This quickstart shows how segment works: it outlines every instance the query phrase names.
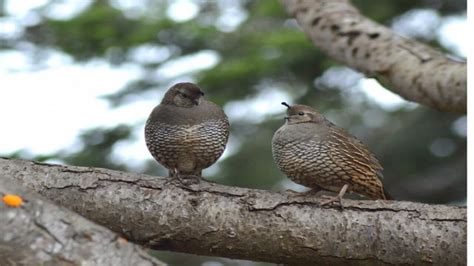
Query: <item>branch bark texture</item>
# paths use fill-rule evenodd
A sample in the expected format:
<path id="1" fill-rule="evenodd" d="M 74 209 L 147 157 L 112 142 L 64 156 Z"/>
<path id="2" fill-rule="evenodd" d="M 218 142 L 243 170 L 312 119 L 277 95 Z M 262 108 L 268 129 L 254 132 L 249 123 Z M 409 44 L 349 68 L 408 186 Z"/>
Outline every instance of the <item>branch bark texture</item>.
<path id="1" fill-rule="evenodd" d="M 401 37 L 389 29 L 366 18 L 359 13 L 357 9 L 350 4 L 348 0 L 281 0 L 287 11 L 296 18 L 299 24 L 316 46 L 336 60 L 368 75 L 376 78 L 389 89 L 408 100 L 413 101 L 444 111 L 466 112 L 467 100 L 467 67 L 465 62 L 456 61 L 449 58 L 438 51 L 419 42 Z"/>
<path id="2" fill-rule="evenodd" d="M 319 197 L 292 197 L 285 194 L 267 191 L 224 186 L 206 182 L 189 186 L 184 186 L 170 179 L 103 169 L 42 164 L 27 161 L 0 159 L 0 170 L 2 174 L 12 176 L 22 183 L 54 201 L 75 211 L 126 236 L 131 240 L 152 248 L 206 255 L 299 265 L 324 265 L 415 264 L 431 263 L 442 264 L 466 264 L 466 209 L 461 207 L 422 204 L 406 202 L 362 201 L 345 200 L 345 209 L 319 206 Z"/>
<path id="3" fill-rule="evenodd" d="M 16 194 L 27 200 L 21 208 L 13 208 L 0 203 L 0 265 L 140 265 L 144 266 L 151 265 L 166 265 L 151 257 L 135 245 L 128 242 L 107 229 L 89 221 L 77 214 L 55 205 L 48 200 L 17 185 L 18 181 L 0 172 L 0 193 Z"/>

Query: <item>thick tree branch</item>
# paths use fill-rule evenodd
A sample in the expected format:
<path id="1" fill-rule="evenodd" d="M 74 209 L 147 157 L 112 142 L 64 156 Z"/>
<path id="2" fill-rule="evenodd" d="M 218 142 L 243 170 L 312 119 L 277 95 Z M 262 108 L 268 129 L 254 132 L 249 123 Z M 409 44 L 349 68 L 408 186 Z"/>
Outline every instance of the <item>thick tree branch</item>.
<path id="1" fill-rule="evenodd" d="M 466 209 L 461 207 L 421 204 L 406 202 L 360 201 L 345 200 L 346 209 L 319 207 L 320 199 L 316 197 L 290 197 L 284 194 L 267 191 L 224 186 L 205 182 L 187 187 L 169 179 L 138 174 L 120 172 L 104 169 L 41 164 L 27 161 L 0 159 L 0 173 L 11 176 L 56 202 L 77 212 L 126 236 L 131 240 L 153 248 L 207 255 L 291 264 L 320 264 L 340 265 L 350 263 L 355 265 L 371 263 L 382 264 L 416 264 L 433 262 L 439 264 L 464 264 L 466 259 Z"/>
<path id="2" fill-rule="evenodd" d="M 453 60 L 444 55 L 440 52 L 418 42 L 401 37 L 389 29 L 364 17 L 346 0 L 281 0 L 290 14 L 295 17 L 300 25 L 316 46 L 333 58 L 368 75 L 376 78 L 389 89 L 407 99 L 444 111 L 466 112 L 467 92 L 467 78 L 466 63 Z"/>
<path id="3" fill-rule="evenodd" d="M 27 200 L 21 208 L 9 207 L 5 204 L 0 202 L 0 265 L 145 265 L 165 265 L 148 255 L 138 247 L 113 233 L 107 229 L 95 224 L 68 210 L 58 207 L 36 194 L 16 185 L 18 181 L 9 177 L 4 173 L 0 172 L 0 194 L 16 194 Z"/>

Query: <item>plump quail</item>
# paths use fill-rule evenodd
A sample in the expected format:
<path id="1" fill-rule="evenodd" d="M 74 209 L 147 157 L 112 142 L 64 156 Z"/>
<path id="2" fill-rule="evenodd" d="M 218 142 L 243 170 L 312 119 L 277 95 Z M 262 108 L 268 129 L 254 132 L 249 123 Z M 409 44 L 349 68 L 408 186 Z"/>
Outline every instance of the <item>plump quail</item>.
<path id="1" fill-rule="evenodd" d="M 191 83 L 178 83 L 171 87 L 166 93 L 160 104 L 153 109 L 146 123 L 145 130 L 145 138 L 148 149 L 154 158 L 162 165 L 168 169 L 170 177 L 202 177 L 202 170 L 214 164 L 224 151 L 229 135 L 229 121 L 222 108 L 215 104 L 202 98 L 204 94 L 199 87 Z"/>
<path id="2" fill-rule="evenodd" d="M 383 168 L 375 157 L 362 142 L 328 120 L 311 107 L 303 105 L 290 105 L 283 103 L 287 108 L 286 123 L 275 132 L 272 142 L 272 150 L 273 156 L 280 170 L 296 183 L 311 188 L 316 191 L 325 190 L 340 193 L 322 204 L 326 204 L 336 201 L 342 206 L 341 200 L 346 190 L 365 196 L 371 199 L 386 199 L 381 179 Z"/>

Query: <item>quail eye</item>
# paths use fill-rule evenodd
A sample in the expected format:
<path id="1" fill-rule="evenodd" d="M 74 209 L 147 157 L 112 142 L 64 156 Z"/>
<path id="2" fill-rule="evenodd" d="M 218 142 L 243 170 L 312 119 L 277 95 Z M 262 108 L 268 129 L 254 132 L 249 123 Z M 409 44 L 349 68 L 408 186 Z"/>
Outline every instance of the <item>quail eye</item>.
<path id="1" fill-rule="evenodd" d="M 298 115 L 303 116 L 304 114 L 304 112 L 299 112 Z"/>
<path id="2" fill-rule="evenodd" d="M 185 94 L 183 94 L 181 95 L 185 98 L 187 98 L 189 97 Z"/>

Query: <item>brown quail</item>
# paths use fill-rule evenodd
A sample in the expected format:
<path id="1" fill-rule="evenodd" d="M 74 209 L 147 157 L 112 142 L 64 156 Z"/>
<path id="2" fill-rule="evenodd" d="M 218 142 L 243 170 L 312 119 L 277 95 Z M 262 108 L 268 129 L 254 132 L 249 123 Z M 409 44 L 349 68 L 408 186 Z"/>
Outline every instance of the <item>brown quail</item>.
<path id="1" fill-rule="evenodd" d="M 221 107 L 202 98 L 204 94 L 199 87 L 191 83 L 178 83 L 171 87 L 166 93 L 160 104 L 155 107 L 147 120 L 145 128 L 145 138 L 148 149 L 154 158 L 162 165 L 168 169 L 170 177 L 201 177 L 202 170 L 212 165 L 223 154 L 229 135 L 229 124 L 228 119 Z"/>
<path id="2" fill-rule="evenodd" d="M 274 159 L 281 171 L 296 183 L 309 187 L 316 191 L 325 190 L 340 193 L 336 196 L 322 205 L 336 201 L 342 206 L 341 201 L 346 190 L 365 196 L 371 199 L 386 199 L 381 179 L 383 169 L 378 161 L 362 142 L 328 120 L 311 107 L 303 105 L 290 105 L 283 103 L 287 108 L 286 123 L 275 132 L 272 142 L 272 151 Z"/>

